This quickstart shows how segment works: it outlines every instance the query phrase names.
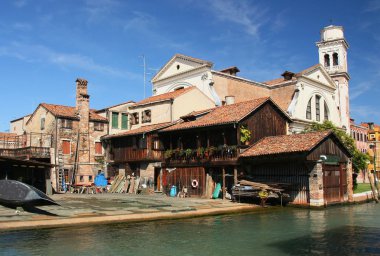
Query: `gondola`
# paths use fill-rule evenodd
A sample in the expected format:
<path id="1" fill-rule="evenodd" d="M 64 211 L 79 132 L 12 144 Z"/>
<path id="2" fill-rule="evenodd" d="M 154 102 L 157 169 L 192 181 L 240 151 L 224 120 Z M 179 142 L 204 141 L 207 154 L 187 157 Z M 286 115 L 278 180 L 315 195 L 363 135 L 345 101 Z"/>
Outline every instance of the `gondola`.
<path id="1" fill-rule="evenodd" d="M 54 199 L 49 198 L 46 194 L 34 187 L 16 180 L 0 180 L 0 204 L 6 207 L 15 209 L 19 207 L 25 208 L 38 206 L 53 205 L 60 205 L 53 200 Z"/>

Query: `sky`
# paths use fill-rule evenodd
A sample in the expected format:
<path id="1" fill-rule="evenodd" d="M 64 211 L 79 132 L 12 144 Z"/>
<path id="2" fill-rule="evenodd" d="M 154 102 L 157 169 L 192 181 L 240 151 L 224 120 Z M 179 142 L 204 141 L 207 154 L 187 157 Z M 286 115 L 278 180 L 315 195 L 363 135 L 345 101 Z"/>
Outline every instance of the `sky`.
<path id="1" fill-rule="evenodd" d="M 253 1 L 217 0 L 162 0 L 158 1 L 122 0 L 1 0 L 0 8 L 0 131 L 8 131 L 10 121 L 32 113 L 40 103 L 48 103 L 75 106 L 75 82 L 77 78 L 87 79 L 91 108 L 99 109 L 131 100 L 137 101 L 144 98 L 144 82 L 143 55 L 146 61 L 146 96 L 150 96 L 152 90 L 150 79 L 174 54 L 178 53 L 214 62 L 213 70 L 217 70 L 236 65 L 240 70 L 239 76 L 260 82 L 277 78 L 286 70 L 298 72 L 318 63 L 318 50 L 315 43 L 320 40 L 320 29 L 331 24 L 344 27 L 346 39 L 349 45 L 348 56 L 351 116 L 357 122 L 374 122 L 380 124 L 379 97 L 380 93 L 380 0 L 307 1 L 296 0 L 290 1 L 272 0 Z"/>

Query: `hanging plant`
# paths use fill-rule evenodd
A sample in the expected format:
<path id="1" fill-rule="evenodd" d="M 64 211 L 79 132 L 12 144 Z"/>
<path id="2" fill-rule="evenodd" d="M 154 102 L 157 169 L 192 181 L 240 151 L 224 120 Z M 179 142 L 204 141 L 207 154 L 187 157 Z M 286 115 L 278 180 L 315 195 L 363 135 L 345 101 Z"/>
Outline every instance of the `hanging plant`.
<path id="1" fill-rule="evenodd" d="M 164 155 L 165 159 L 170 159 L 172 156 L 174 152 L 172 151 L 174 150 L 169 149 L 165 151 Z"/>
<path id="2" fill-rule="evenodd" d="M 193 152 L 192 149 L 189 148 L 185 150 L 185 154 L 186 158 L 190 158 L 191 157 Z"/>
<path id="3" fill-rule="evenodd" d="M 242 125 L 240 128 L 240 141 L 245 144 L 248 144 L 251 138 L 251 132 L 247 127 L 247 126 Z"/>

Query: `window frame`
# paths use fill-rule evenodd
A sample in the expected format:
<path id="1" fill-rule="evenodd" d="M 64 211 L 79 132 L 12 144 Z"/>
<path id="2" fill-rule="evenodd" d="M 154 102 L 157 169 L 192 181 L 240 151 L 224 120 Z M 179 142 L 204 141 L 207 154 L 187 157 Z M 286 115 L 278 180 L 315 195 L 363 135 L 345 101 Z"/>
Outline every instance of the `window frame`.
<path id="1" fill-rule="evenodd" d="M 114 129 L 118 129 L 119 127 L 119 112 L 112 112 L 111 117 L 111 127 Z"/>

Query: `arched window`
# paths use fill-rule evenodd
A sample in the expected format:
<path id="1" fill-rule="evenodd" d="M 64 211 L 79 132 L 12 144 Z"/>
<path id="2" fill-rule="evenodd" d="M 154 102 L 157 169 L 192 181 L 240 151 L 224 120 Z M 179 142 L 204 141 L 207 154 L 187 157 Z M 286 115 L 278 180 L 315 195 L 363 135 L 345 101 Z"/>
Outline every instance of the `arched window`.
<path id="1" fill-rule="evenodd" d="M 330 65 L 330 56 L 327 54 L 325 54 L 324 57 L 324 65 L 325 67 L 329 67 Z"/>
<path id="2" fill-rule="evenodd" d="M 311 119 L 311 99 L 312 99 L 311 97 L 307 105 L 306 114 L 306 119 L 312 120 Z"/>
<path id="3" fill-rule="evenodd" d="M 335 66 L 339 65 L 338 57 L 338 53 L 334 53 L 333 56 L 333 66 Z"/>
<path id="4" fill-rule="evenodd" d="M 316 121 L 320 121 L 320 102 L 321 96 L 317 95 L 316 94 L 315 103 L 316 119 Z"/>
<path id="5" fill-rule="evenodd" d="M 324 120 L 329 120 L 329 112 L 328 107 L 326 102 L 324 102 Z"/>

